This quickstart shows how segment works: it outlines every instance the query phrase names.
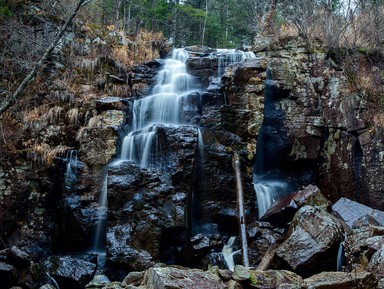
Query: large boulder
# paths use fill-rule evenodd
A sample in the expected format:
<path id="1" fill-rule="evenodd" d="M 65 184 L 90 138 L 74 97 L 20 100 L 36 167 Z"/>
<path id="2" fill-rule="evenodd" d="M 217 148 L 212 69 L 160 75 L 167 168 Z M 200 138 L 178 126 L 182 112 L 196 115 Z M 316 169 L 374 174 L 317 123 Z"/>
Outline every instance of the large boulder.
<path id="1" fill-rule="evenodd" d="M 374 274 L 379 279 L 384 278 L 384 248 L 383 246 L 375 253 L 374 253 L 368 265 L 368 270 Z"/>
<path id="2" fill-rule="evenodd" d="M 329 213 L 318 208 L 310 206 L 303 206 L 296 214 L 292 222 L 290 229 L 290 235 L 276 250 L 277 256 L 283 260 L 295 271 L 306 276 L 314 272 L 319 272 L 325 269 L 333 269 L 336 265 L 336 253 L 340 243 L 343 239 L 343 227 L 342 223 Z"/>
<path id="3" fill-rule="evenodd" d="M 376 288 L 377 281 L 372 273 L 362 271 L 364 272 L 354 272 L 350 273 L 344 272 L 323 272 L 312 276 L 304 280 L 307 285 L 307 289 L 369 289 Z"/>
<path id="4" fill-rule="evenodd" d="M 44 261 L 43 265 L 46 272 L 50 275 L 56 280 L 60 287 L 65 288 L 82 288 L 91 281 L 96 269 L 96 265 L 90 262 L 68 256 L 50 256 Z"/>

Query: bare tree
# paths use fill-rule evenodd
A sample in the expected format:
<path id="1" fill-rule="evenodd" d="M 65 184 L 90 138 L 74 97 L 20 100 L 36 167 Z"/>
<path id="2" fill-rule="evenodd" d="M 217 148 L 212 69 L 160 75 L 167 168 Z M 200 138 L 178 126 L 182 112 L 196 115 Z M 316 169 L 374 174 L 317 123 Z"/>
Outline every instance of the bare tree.
<path id="1" fill-rule="evenodd" d="M 61 40 L 66 30 L 72 21 L 75 17 L 82 6 L 89 1 L 85 0 L 79 0 L 75 8 L 72 13 L 67 19 L 66 21 L 60 29 L 53 41 L 45 51 L 43 55 L 36 65 L 32 69 L 29 73 L 23 80 L 16 90 L 12 93 L 5 91 L 1 94 L 2 98 L 0 104 L 0 115 L 6 111 L 19 97 L 23 91 L 34 78 L 37 74 L 40 69 L 51 55 L 55 48 Z"/>

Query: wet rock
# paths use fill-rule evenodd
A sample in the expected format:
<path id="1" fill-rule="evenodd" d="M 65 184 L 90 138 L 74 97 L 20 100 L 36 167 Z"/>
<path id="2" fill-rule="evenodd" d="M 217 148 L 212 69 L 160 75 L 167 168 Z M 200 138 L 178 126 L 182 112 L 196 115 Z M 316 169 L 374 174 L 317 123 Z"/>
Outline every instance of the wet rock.
<path id="1" fill-rule="evenodd" d="M 355 272 L 351 273 L 341 272 L 323 272 L 308 278 L 304 280 L 306 283 L 308 289 L 370 289 L 376 287 L 377 281 L 372 273 L 366 272 Z"/>
<path id="2" fill-rule="evenodd" d="M 145 274 L 145 271 L 140 271 L 142 272 L 130 272 L 124 279 L 122 283 L 128 285 L 138 286 L 143 282 Z"/>
<path id="3" fill-rule="evenodd" d="M 85 288 L 89 288 L 93 289 L 102 288 L 108 284 L 110 282 L 107 276 L 103 275 L 95 275 L 90 283 L 88 283 L 85 287 Z"/>
<path id="4" fill-rule="evenodd" d="M 13 285 L 14 285 L 17 279 L 16 273 L 16 269 L 11 265 L 7 264 L 3 262 L 0 262 L 0 280 L 2 280 L 1 283 L 0 288 L 9 288 Z"/>
<path id="5" fill-rule="evenodd" d="M 137 241 L 132 239 L 132 234 L 133 228 L 129 225 L 122 225 L 109 228 L 107 234 L 107 259 L 109 270 L 110 270 L 109 275 L 116 279 L 123 279 L 129 271 L 139 271 L 147 269 L 154 265 L 152 256 L 146 251 L 142 249 L 134 249 L 134 242 Z"/>
<path id="6" fill-rule="evenodd" d="M 238 282 L 234 280 L 229 280 L 226 284 L 227 288 L 230 289 L 243 289 L 243 286 Z"/>
<path id="7" fill-rule="evenodd" d="M 44 261 L 43 265 L 47 273 L 54 277 L 60 287 L 82 288 L 91 281 L 96 269 L 96 265 L 93 263 L 68 256 L 51 256 Z"/>
<path id="8" fill-rule="evenodd" d="M 31 257 L 26 253 L 15 246 L 11 246 L 13 247 L 0 251 L 0 261 L 3 260 L 19 269 L 23 269 L 29 266 L 30 266 L 31 261 Z"/>
<path id="9" fill-rule="evenodd" d="M 216 50 L 211 48 L 210 47 L 198 45 L 193 45 L 195 46 L 189 46 L 185 48 L 189 53 L 193 55 L 197 55 L 201 56 L 208 55 Z"/>
<path id="10" fill-rule="evenodd" d="M 103 98 L 96 100 L 96 108 L 98 112 L 109 110 L 117 110 L 126 111 L 127 107 L 127 100 L 119 97 L 106 97 L 104 98 Z"/>
<path id="11" fill-rule="evenodd" d="M 337 216 L 342 219 L 351 227 L 353 227 L 353 224 L 362 217 L 365 217 L 366 215 L 371 216 L 379 225 L 384 225 L 384 212 L 382 211 L 376 210 L 364 205 L 343 197 L 338 200 L 332 207 L 332 212 Z"/>
<path id="12" fill-rule="evenodd" d="M 368 271 L 369 271 L 375 275 L 378 279 L 384 278 L 384 248 L 383 246 L 375 253 L 374 253 L 368 265 Z"/>
<path id="13" fill-rule="evenodd" d="M 220 251 L 223 245 L 222 241 L 219 236 L 202 234 L 198 234 L 189 239 L 189 241 L 180 251 L 178 258 L 183 265 L 198 265 L 203 264 L 203 266 L 210 264 L 211 265 L 218 265 L 222 264 L 222 257 L 218 254 L 208 254 L 212 251 Z M 224 266 L 220 268 L 225 268 Z"/>
<path id="14" fill-rule="evenodd" d="M 153 69 L 154 68 L 160 68 L 164 63 L 164 59 L 154 59 L 154 60 L 146 62 L 145 65 Z"/>
<path id="15" fill-rule="evenodd" d="M 237 265 L 232 278 L 237 281 L 241 284 L 246 285 L 250 284 L 252 288 L 258 288 L 262 289 L 267 288 L 276 288 L 280 285 L 285 284 L 292 284 L 300 286 L 298 288 L 304 287 L 304 283 L 302 278 L 298 275 L 292 272 L 283 270 L 265 270 L 267 271 L 256 270 Z"/>
<path id="16" fill-rule="evenodd" d="M 58 289 L 53 286 L 54 285 L 49 284 L 46 284 L 42 286 L 38 289 Z"/>
<path id="17" fill-rule="evenodd" d="M 284 286 L 289 286 L 293 285 L 299 288 L 305 288 L 305 284 L 300 276 L 292 272 L 283 270 L 269 270 L 265 271 L 256 271 L 252 272 L 250 279 L 251 285 L 252 283 L 252 288 L 257 288 L 261 289 L 268 288 L 284 288 Z"/>
<path id="18" fill-rule="evenodd" d="M 334 268 L 336 262 L 335 258 L 338 247 L 343 237 L 343 227 L 340 221 L 330 214 L 315 207 L 307 206 L 303 206 L 296 214 L 291 225 L 290 230 L 291 234 L 276 250 L 276 254 L 283 260 L 292 267 L 294 271 L 304 275 L 307 275 L 313 272 Z M 321 261 L 321 265 L 316 262 Z M 327 231 L 327 234 L 322 233 Z"/>
<path id="19" fill-rule="evenodd" d="M 227 269 L 227 265 L 225 260 L 223 254 L 219 252 L 212 252 L 214 253 L 210 253 L 203 258 L 202 261 L 202 268 L 210 268 L 213 266 L 217 266 L 218 268 Z"/>
<path id="20" fill-rule="evenodd" d="M 289 195 L 280 198 L 275 202 L 272 205 L 262 217 L 260 220 L 269 222 L 275 226 L 280 227 L 285 227 L 292 219 L 297 210 L 303 206 L 306 205 L 316 206 L 325 209 L 330 205 L 330 202 L 321 194 L 320 190 L 317 186 L 309 185 L 301 190 L 295 192 Z"/>
<path id="21" fill-rule="evenodd" d="M 116 151 L 118 139 L 118 134 L 113 128 L 109 127 L 107 128 L 88 128 L 84 129 L 81 137 L 79 154 L 81 158 L 88 166 L 93 167 L 101 167 L 105 165 L 110 161 L 111 161 L 116 154 Z"/>
<path id="22" fill-rule="evenodd" d="M 261 262 L 263 257 L 270 248 L 280 242 L 283 238 L 281 234 L 273 230 L 273 227 L 269 223 L 263 222 L 253 222 L 247 226 L 248 232 L 248 246 L 249 258 L 252 266 L 257 266 Z"/>
<path id="23" fill-rule="evenodd" d="M 181 115 L 181 119 L 183 123 L 190 123 L 193 118 L 199 114 L 201 110 L 199 102 L 200 102 L 200 95 L 198 92 L 194 92 L 183 96 L 179 99 L 179 104 Z"/>
<path id="24" fill-rule="evenodd" d="M 177 268 L 167 267 L 162 268 L 150 268 L 148 271 L 147 276 L 144 282 L 148 289 L 191 289 L 196 288 L 203 289 L 222 289 L 227 288 L 221 279 L 217 276 L 208 272 L 200 271 L 202 270 L 193 269 L 185 270 Z"/>

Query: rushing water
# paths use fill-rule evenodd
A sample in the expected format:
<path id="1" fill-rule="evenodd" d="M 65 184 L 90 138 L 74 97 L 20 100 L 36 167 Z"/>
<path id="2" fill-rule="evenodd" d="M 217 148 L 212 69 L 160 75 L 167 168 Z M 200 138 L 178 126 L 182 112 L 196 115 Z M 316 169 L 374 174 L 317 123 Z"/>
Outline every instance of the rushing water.
<path id="1" fill-rule="evenodd" d="M 69 150 L 66 155 L 65 164 L 66 162 L 66 168 L 64 176 L 64 180 L 65 190 L 68 192 L 72 191 L 72 190 L 76 183 L 77 179 L 78 156 L 76 150 Z"/>
<path id="2" fill-rule="evenodd" d="M 188 74 L 185 63 L 189 56 L 187 51 L 183 49 L 174 49 L 171 58 L 165 60 L 164 68 L 158 73 L 152 95 L 134 101 L 132 131 L 124 137 L 120 159 L 134 161 L 143 167 L 156 166 L 157 155 L 159 154 L 157 143 L 157 126 L 160 124 L 171 124 L 176 125 L 181 123 L 180 116 L 180 99 L 192 91 L 194 84 L 192 76 Z"/>
<path id="3" fill-rule="evenodd" d="M 222 254 L 227 265 L 229 270 L 234 272 L 235 264 L 233 256 L 238 253 L 240 252 L 240 250 L 234 251 L 233 250 L 233 246 L 236 239 L 237 238 L 233 236 L 231 237 L 230 237 L 227 244 L 223 246 L 222 253 Z"/>
<path id="4" fill-rule="evenodd" d="M 221 77 L 226 67 L 231 64 L 238 63 L 245 61 L 247 59 L 252 59 L 256 58 L 255 54 L 252 52 L 245 52 L 240 50 L 232 49 L 218 49 L 217 53 L 218 61 L 218 74 L 217 72 L 218 77 Z"/>

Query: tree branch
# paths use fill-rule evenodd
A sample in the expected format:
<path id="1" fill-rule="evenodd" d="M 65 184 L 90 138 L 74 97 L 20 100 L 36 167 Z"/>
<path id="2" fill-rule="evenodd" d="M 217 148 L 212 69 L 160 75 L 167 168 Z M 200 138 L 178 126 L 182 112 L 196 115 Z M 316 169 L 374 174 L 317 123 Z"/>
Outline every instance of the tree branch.
<path id="1" fill-rule="evenodd" d="M 52 53 L 54 49 L 62 38 L 66 30 L 71 22 L 77 14 L 81 7 L 88 0 L 79 0 L 78 4 L 72 13 L 66 21 L 61 28 L 53 41 L 44 53 L 42 57 L 36 65 L 24 79 L 16 90 L 13 94 L 9 93 L 9 92 L 5 94 L 5 98 L 1 101 L 0 106 L 0 115 L 4 113 L 16 100 L 22 92 L 27 86 L 34 78 L 39 70 Z"/>

